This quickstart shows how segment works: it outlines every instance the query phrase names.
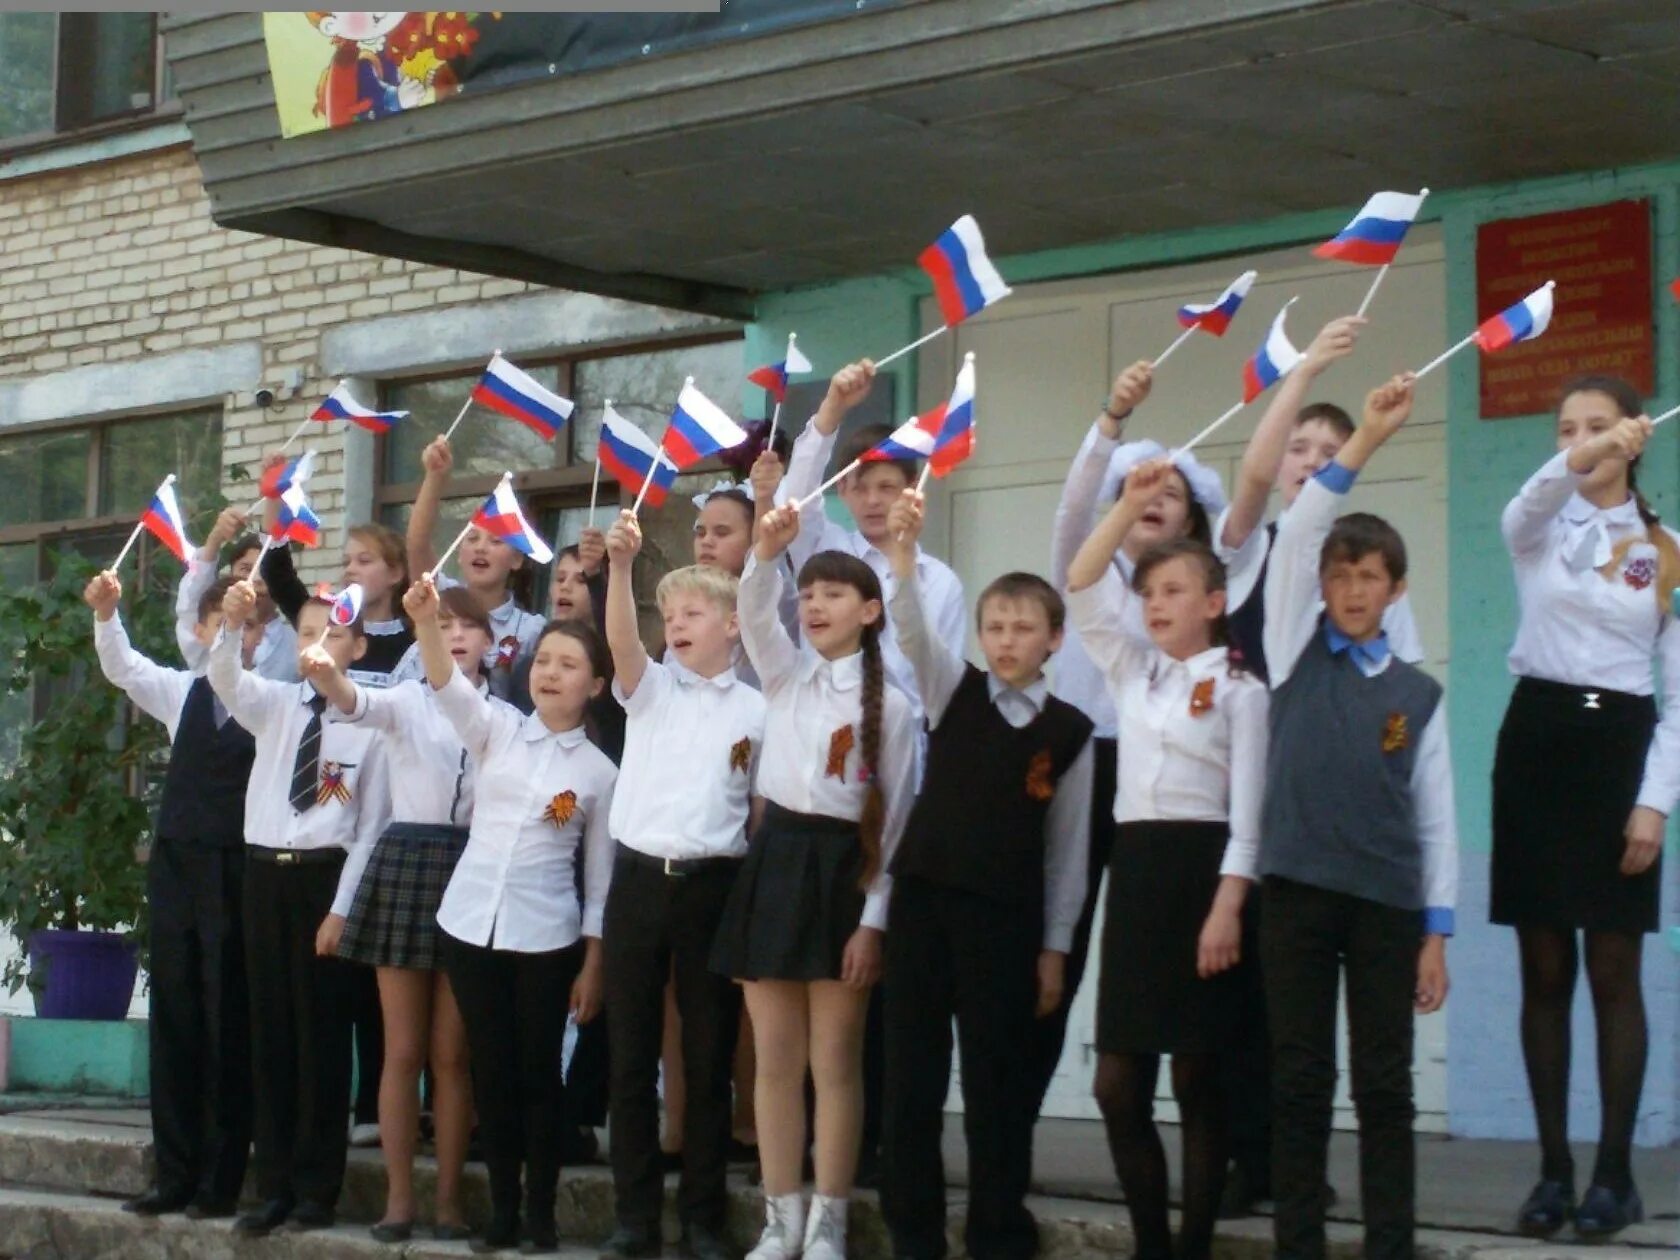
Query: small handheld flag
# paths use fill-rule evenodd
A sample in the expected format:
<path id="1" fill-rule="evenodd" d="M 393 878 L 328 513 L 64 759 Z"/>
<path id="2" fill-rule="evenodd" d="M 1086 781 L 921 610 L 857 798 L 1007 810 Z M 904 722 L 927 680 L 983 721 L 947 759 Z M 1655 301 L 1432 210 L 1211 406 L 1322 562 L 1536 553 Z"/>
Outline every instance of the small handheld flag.
<path id="1" fill-rule="evenodd" d="M 1395 192 L 1380 192 L 1372 196 L 1348 224 L 1332 239 L 1316 247 L 1313 252 L 1317 257 L 1362 265 L 1385 265 L 1391 263 L 1397 255 L 1408 230 L 1415 220 L 1428 191 L 1424 189 L 1417 195 Z"/>
<path id="2" fill-rule="evenodd" d="M 1553 316 L 1555 281 L 1548 280 L 1544 285 L 1529 294 L 1520 301 L 1479 325 L 1471 334 L 1442 352 L 1414 373 L 1414 378 L 1420 378 L 1433 371 L 1467 346 L 1475 343 L 1486 353 L 1493 353 L 1517 342 L 1536 338 L 1545 332 Z"/>
<path id="3" fill-rule="evenodd" d="M 260 484 L 262 498 L 279 498 L 284 491 L 294 485 L 303 485 L 312 474 L 316 451 L 310 449 L 288 463 L 272 467 L 263 473 Z"/>
<path id="4" fill-rule="evenodd" d="M 1266 338 L 1245 366 L 1243 376 L 1244 393 L 1243 400 L 1245 404 L 1251 402 L 1277 381 L 1294 369 L 1304 357 L 1288 339 L 1285 327 L 1287 312 L 1296 299 L 1292 297 L 1279 312 L 1270 327 Z"/>
<path id="5" fill-rule="evenodd" d="M 311 420 L 326 422 L 343 419 L 375 433 L 386 433 L 396 424 L 408 418 L 410 413 L 406 411 L 381 412 L 364 407 L 354 399 L 346 383 L 340 382 L 310 415 Z"/>
<path id="6" fill-rule="evenodd" d="M 469 402 L 476 402 L 522 423 L 545 440 L 551 440 L 568 421 L 574 409 L 574 403 L 548 390 L 526 373 L 505 359 L 496 351 L 470 396 Z"/>
<path id="7" fill-rule="evenodd" d="M 603 416 L 597 453 L 598 462 L 623 486 L 642 498 L 647 505 L 657 507 L 664 502 L 679 470 L 643 431 L 617 413 L 609 404 Z M 643 487 L 652 472 L 652 483 Z"/>
<path id="8" fill-rule="evenodd" d="M 512 486 L 512 475 L 509 471 L 501 480 L 472 519 L 470 525 L 486 530 L 539 564 L 546 564 L 554 558 L 552 550 L 525 518 Z"/>
<path id="9" fill-rule="evenodd" d="M 928 462 L 927 470 L 937 477 L 945 477 L 973 453 L 977 440 L 974 405 L 976 388 L 975 379 L 974 355 L 971 351 L 966 356 L 955 382 L 949 399 L 942 409 L 941 427 L 936 447 Z"/>
<path id="10" fill-rule="evenodd" d="M 748 381 L 765 389 L 774 399 L 778 406 L 785 402 L 790 375 L 808 373 L 813 370 L 813 365 L 796 346 L 796 334 L 789 334 L 784 360 L 755 369 L 748 376 Z"/>
<path id="11" fill-rule="evenodd" d="M 1186 304 L 1177 310 L 1177 319 L 1183 330 L 1152 363 L 1152 367 L 1157 367 L 1198 330 L 1219 337 L 1223 336 L 1236 312 L 1257 278 L 1257 272 L 1250 270 L 1244 272 L 1225 289 L 1214 302 L 1206 304 Z"/>
<path id="12" fill-rule="evenodd" d="M 194 549 L 188 538 L 173 486 L 176 479 L 175 474 L 169 474 L 160 485 L 110 568 L 113 572 L 118 569 L 143 530 L 149 532 L 182 562 L 186 564 Z"/>
<path id="13" fill-rule="evenodd" d="M 320 521 L 310 507 L 302 486 L 295 484 L 286 488 L 280 495 L 275 521 L 269 533 L 273 542 L 296 542 L 307 548 L 319 545 Z"/>
<path id="14" fill-rule="evenodd" d="M 352 626 L 361 615 L 364 599 L 364 589 L 359 583 L 351 583 L 335 596 L 329 611 L 330 624 L 343 627 Z"/>
<path id="15" fill-rule="evenodd" d="M 911 343 L 876 361 L 874 365 L 878 370 L 923 345 L 1012 292 L 989 259 L 978 224 L 972 216 L 964 214 L 918 256 L 918 264 L 931 280 L 944 323 L 937 328 Z"/>
<path id="16" fill-rule="evenodd" d="M 661 445 L 668 458 L 680 468 L 687 468 L 710 456 L 747 440 L 747 433 L 693 384 L 693 378 L 688 378 L 680 394 Z"/>

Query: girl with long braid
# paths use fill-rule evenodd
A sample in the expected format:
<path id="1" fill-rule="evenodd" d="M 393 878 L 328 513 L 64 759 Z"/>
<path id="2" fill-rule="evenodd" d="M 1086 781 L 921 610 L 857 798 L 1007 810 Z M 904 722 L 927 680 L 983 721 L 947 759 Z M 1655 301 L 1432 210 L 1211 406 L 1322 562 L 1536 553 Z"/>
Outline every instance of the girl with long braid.
<path id="1" fill-rule="evenodd" d="M 879 978 L 890 885 L 888 868 L 915 792 L 916 733 L 909 701 L 886 687 L 880 639 L 884 608 L 880 583 L 867 563 L 841 552 L 818 552 L 803 565 L 797 579 L 803 648 L 796 645 L 777 615 L 783 580 L 779 560 L 800 529 L 797 511 L 779 508 L 760 518 L 752 560 L 741 583 L 738 604 L 743 643 L 762 683 L 769 710 L 756 788 L 767 806 L 719 928 L 713 968 L 743 982 L 757 1049 L 755 1098 L 768 1223 L 747 1260 L 844 1260 L 847 1207 L 857 1161 L 862 1120 L 862 1046 L 870 989 Z M 816 1193 L 807 1218 L 801 1193 L 807 1068 L 814 1080 Z"/>

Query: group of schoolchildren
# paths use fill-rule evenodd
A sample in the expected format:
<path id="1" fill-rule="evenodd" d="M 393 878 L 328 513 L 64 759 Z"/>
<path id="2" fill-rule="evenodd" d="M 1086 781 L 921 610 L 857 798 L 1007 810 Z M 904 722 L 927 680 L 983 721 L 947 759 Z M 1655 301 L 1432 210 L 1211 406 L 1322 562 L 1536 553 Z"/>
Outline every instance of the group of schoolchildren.
<path id="1" fill-rule="evenodd" d="M 841 1260 L 858 1164 L 879 1155 L 882 1209 L 900 1260 L 936 1260 L 947 1252 L 941 1122 L 956 1033 L 969 1153 L 967 1251 L 980 1260 L 1025 1260 L 1038 1246 L 1027 1198 L 1036 1122 L 1083 970 L 1105 870 L 1094 1085 L 1142 1260 L 1206 1260 L 1220 1213 L 1273 1197 L 1279 1255 L 1323 1257 L 1339 990 L 1345 978 L 1368 1254 L 1410 1256 L 1414 1219 L 1413 1018 L 1444 1003 L 1458 864 L 1445 712 L 1405 604 L 1406 547 L 1387 521 L 1340 510 L 1362 467 L 1410 415 L 1414 383 L 1401 376 L 1369 392 L 1361 424 L 1306 395 L 1325 368 L 1354 351 L 1362 319 L 1327 324 L 1260 420 L 1227 503 L 1218 477 L 1188 454 L 1120 438 L 1151 392 L 1149 362 L 1122 371 L 1074 462 L 1055 521 L 1051 579 L 1011 572 L 985 587 L 973 612 L 984 670 L 964 660 L 968 613 L 956 575 L 917 544 L 925 522 L 912 462 L 867 462 L 839 482 L 852 530 L 807 503 L 875 372 L 867 360 L 842 369 L 783 465 L 766 452 L 747 482 L 699 498 L 695 561 L 658 581 L 663 650 L 644 649 L 632 576 L 643 538 L 630 512 L 556 558 L 547 623 L 515 601 L 521 556 L 483 529 L 466 534 L 456 580 L 432 575 L 431 535 L 452 465 L 447 440 L 432 442 L 406 540 L 375 524 L 349 530 L 344 577 L 365 593 L 352 625 L 298 579 L 287 550 L 240 542 L 227 577 L 215 565 L 242 520 L 227 512 L 181 584 L 183 671 L 148 662 L 127 645 L 113 573 L 89 585 L 101 665 L 174 739 L 151 861 L 153 1101 L 158 1183 L 133 1209 L 233 1215 L 253 1135 L 260 1206 L 235 1224 L 246 1235 L 330 1225 L 344 1175 L 356 986 L 375 976 L 384 1038 L 377 1107 L 390 1189 L 375 1238 L 400 1243 L 418 1228 L 413 1175 L 424 1075 L 439 1157 L 435 1233 L 483 1249 L 555 1250 L 557 1181 L 579 1124 L 599 1123 L 559 1073 L 566 1023 L 605 1031 L 606 1109 L 618 1224 L 604 1257 L 659 1256 L 666 1153 L 680 1146 L 682 1255 L 734 1256 L 724 1235 L 738 1063 L 748 1053 L 766 1223 L 747 1260 Z M 1680 656 L 1667 608 L 1680 553 L 1631 486 L 1649 423 L 1619 382 L 1590 379 L 1565 396 L 1557 456 L 1523 489 L 1504 519 L 1523 603 L 1512 669 L 1523 675 L 1499 741 L 1493 915 L 1518 927 L 1524 962 L 1523 1037 L 1546 1158 L 1523 1228 L 1610 1234 L 1639 1216 L 1628 1156 L 1644 1059 L 1637 942 L 1655 924 L 1657 846 L 1680 785 L 1680 703 L 1655 720 L 1652 653 Z M 1589 1193 L 1577 1203 L 1564 1123 L 1577 928 L 1601 1017 L 1605 1134 Z M 1180 1231 L 1170 1232 L 1166 1157 L 1152 1115 L 1162 1054 L 1184 1126 Z M 491 1183 L 491 1219 L 471 1232 L 461 1212 L 460 1171 L 475 1129 Z M 886 435 L 865 425 L 845 435 L 842 464 Z M 660 1137 L 661 1056 L 666 1100 L 680 1131 Z M 1263 522 L 1274 485 L 1286 511 Z"/>

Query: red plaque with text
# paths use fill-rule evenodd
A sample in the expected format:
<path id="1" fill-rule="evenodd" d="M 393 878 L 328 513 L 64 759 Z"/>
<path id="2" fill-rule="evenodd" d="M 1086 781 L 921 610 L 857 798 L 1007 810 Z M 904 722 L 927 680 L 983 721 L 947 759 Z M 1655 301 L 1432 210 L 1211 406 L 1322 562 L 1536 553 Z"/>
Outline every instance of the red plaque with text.
<path id="1" fill-rule="evenodd" d="M 1608 373 L 1626 377 L 1643 396 L 1654 390 L 1651 212 L 1648 200 L 1636 200 L 1484 224 L 1479 227 L 1476 252 L 1478 320 L 1484 320 L 1515 303 L 1549 279 L 1556 280 L 1554 318 L 1545 335 L 1481 358 L 1480 414 L 1485 419 L 1546 413 L 1554 407 L 1558 390 L 1570 378 L 1585 373 Z"/>

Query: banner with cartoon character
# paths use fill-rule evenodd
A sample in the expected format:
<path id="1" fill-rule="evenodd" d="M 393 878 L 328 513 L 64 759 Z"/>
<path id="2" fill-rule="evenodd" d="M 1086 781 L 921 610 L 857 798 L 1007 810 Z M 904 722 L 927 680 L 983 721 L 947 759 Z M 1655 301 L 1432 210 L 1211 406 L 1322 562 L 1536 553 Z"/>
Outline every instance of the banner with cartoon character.
<path id="1" fill-rule="evenodd" d="M 443 100 L 462 91 L 482 91 L 763 34 L 801 24 L 847 18 L 862 12 L 903 5 L 910 0 L 649 0 L 615 5 L 594 0 L 592 13 L 542 12 L 264 12 L 264 36 L 282 133 L 286 138 L 376 120 Z"/>

